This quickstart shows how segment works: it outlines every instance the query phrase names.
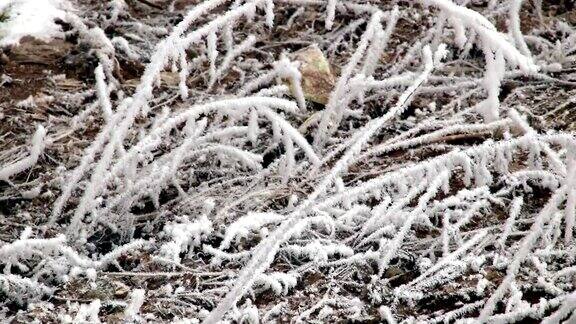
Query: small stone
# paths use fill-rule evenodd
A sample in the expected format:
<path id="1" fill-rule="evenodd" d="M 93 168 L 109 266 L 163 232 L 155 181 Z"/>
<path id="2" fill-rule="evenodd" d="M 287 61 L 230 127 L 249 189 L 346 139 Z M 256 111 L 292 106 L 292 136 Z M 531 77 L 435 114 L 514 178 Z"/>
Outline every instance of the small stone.
<path id="1" fill-rule="evenodd" d="M 385 271 L 384 276 L 386 278 L 391 278 L 399 276 L 404 274 L 405 272 L 400 269 L 400 268 L 392 266 Z"/>
<path id="2" fill-rule="evenodd" d="M 321 104 L 326 104 L 333 89 L 336 81 L 334 75 L 333 75 L 328 61 L 318 46 L 314 44 L 308 47 L 293 53 L 291 57 L 292 60 L 300 63 L 299 70 L 302 77 L 302 88 L 306 99 Z"/>

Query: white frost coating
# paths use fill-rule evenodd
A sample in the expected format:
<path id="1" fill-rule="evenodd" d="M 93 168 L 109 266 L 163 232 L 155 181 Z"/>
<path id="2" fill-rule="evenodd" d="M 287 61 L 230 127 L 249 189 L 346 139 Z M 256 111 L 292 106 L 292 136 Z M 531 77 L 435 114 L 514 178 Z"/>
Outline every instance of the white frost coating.
<path id="1" fill-rule="evenodd" d="M 35 300 L 47 295 L 51 295 L 54 290 L 35 280 L 11 274 L 0 274 L 0 291 L 10 300 L 14 300 L 18 302 L 22 302 L 26 298 Z"/>
<path id="2" fill-rule="evenodd" d="M 72 9 L 71 4 L 66 0 L 7 0 L 0 2 L 0 13 L 4 12 L 9 17 L 6 22 L 0 22 L 0 46 L 15 45 L 19 43 L 20 39 L 26 36 L 30 36 L 45 41 L 49 41 L 54 38 L 63 38 L 64 35 L 59 25 L 55 24 L 54 19 L 64 19 L 67 11 Z"/>
<path id="3" fill-rule="evenodd" d="M 524 39 L 521 29 L 520 14 L 520 10 L 522 6 L 523 0 L 512 0 L 510 5 L 509 22 L 510 31 L 519 50 L 524 56 L 530 57 L 531 55 L 530 51 Z"/>
<path id="4" fill-rule="evenodd" d="M 521 53 L 509 42 L 503 34 L 497 31 L 493 24 L 489 22 L 486 18 L 476 11 L 458 5 L 449 0 L 420 0 L 426 5 L 430 5 L 438 8 L 446 12 L 452 19 L 449 21 L 455 22 L 473 30 L 481 37 L 482 42 L 493 51 L 501 51 L 505 59 L 510 63 L 517 66 L 526 73 L 538 72 L 538 66 L 534 64 L 531 58 L 526 56 Z"/>
<path id="5" fill-rule="evenodd" d="M 353 77 L 353 74 L 358 64 L 363 57 L 369 45 L 373 40 L 375 31 L 381 25 L 381 21 L 383 14 L 380 10 L 372 15 L 369 23 L 358 44 L 356 50 L 342 71 L 340 76 L 330 96 L 325 108 L 322 113 L 321 119 L 316 132 L 313 143 L 315 147 L 319 147 L 325 144 L 328 137 L 340 123 L 345 105 L 353 98 L 348 95 L 350 87 L 350 82 Z M 346 97 L 346 102 L 343 98 Z"/>
<path id="6" fill-rule="evenodd" d="M 259 275 L 255 281 L 253 286 L 264 290 L 269 289 L 275 294 L 279 296 L 287 295 L 292 288 L 296 287 L 298 280 L 298 273 L 289 273 L 275 272 L 268 274 L 263 274 Z"/>
<path id="7" fill-rule="evenodd" d="M 503 232 L 501 236 L 498 241 L 498 245 L 504 249 L 506 241 L 512 231 L 514 227 L 514 223 L 515 223 L 520 213 L 523 202 L 523 197 L 516 197 L 512 202 L 510 210 L 510 215 L 506 222 L 504 226 Z"/>
<path id="8" fill-rule="evenodd" d="M 310 145 L 305 138 L 284 119 L 274 112 L 267 109 L 257 108 L 261 114 L 265 115 L 271 122 L 276 124 L 283 131 L 285 135 L 291 138 L 304 152 L 312 164 L 317 165 L 320 163 L 320 160 Z"/>
<path id="9" fill-rule="evenodd" d="M 282 59 L 275 63 L 275 70 L 279 77 L 285 79 L 290 83 L 294 97 L 296 98 L 299 107 L 302 111 L 306 111 L 306 103 L 304 93 L 301 82 L 302 77 L 300 72 L 295 62 L 291 62 L 287 57 L 283 57 Z"/>
<path id="10" fill-rule="evenodd" d="M 151 97 L 155 82 L 160 72 L 164 70 L 164 66 L 174 48 L 173 44 L 177 41 L 184 47 L 198 41 L 216 28 L 231 22 L 254 11 L 256 3 L 250 3 L 240 6 L 237 10 L 230 12 L 211 22 L 203 28 L 190 32 L 184 40 L 180 37 L 194 21 L 201 17 L 209 11 L 222 4 L 226 0 L 210 0 L 195 6 L 174 29 L 166 39 L 158 44 L 143 75 L 134 95 L 130 98 L 121 102 L 112 121 L 106 124 L 89 147 L 85 149 L 85 153 L 80 163 L 69 176 L 61 194 L 54 204 L 50 219 L 51 223 L 58 219 L 77 184 L 95 160 L 97 161 L 91 181 L 93 186 L 97 186 L 110 164 L 116 149 L 124 139 L 134 122 L 136 117 L 147 105 L 147 101 Z M 85 194 L 86 198 L 91 200 L 93 193 L 91 187 Z M 95 156 L 102 151 L 99 161 Z M 77 216 L 78 222 L 83 215 Z M 80 210 L 77 214 L 84 212 Z"/>
<path id="11" fill-rule="evenodd" d="M 568 183 L 556 191 L 536 217 L 535 221 L 531 227 L 529 233 L 520 243 L 520 247 L 511 263 L 508 267 L 506 276 L 499 286 L 490 297 L 481 311 L 478 320 L 485 323 L 495 310 L 497 302 L 501 300 L 509 288 L 519 270 L 522 263 L 531 251 L 537 241 L 541 236 L 544 228 L 544 224 L 549 221 L 553 214 L 564 199 L 568 190 L 571 190 L 571 180 Z M 572 179 L 576 174 L 576 168 L 573 167 L 568 174 L 568 179 Z"/>
<path id="12" fill-rule="evenodd" d="M 109 121 L 113 114 L 107 84 L 106 84 L 104 71 L 101 64 L 95 70 L 96 85 L 97 93 L 101 108 L 103 112 L 104 117 L 106 121 Z"/>
<path id="13" fill-rule="evenodd" d="M 49 239 L 30 239 L 26 236 L 29 234 L 30 228 L 28 228 L 23 231 L 20 239 L 8 244 L 5 244 L 0 247 L 0 259 L 7 264 L 9 264 L 23 270 L 28 268 L 22 261 L 32 258 L 34 255 L 39 254 L 51 255 L 58 254 L 58 251 L 65 242 L 65 237 L 62 235 Z M 10 268 L 8 267 L 4 271 L 10 274 Z"/>
<path id="14" fill-rule="evenodd" d="M 203 237 L 211 233 L 212 231 L 212 222 L 208 219 L 206 215 L 202 215 L 199 220 L 191 222 L 186 219 L 181 223 L 167 224 L 163 231 L 171 238 L 171 241 L 163 244 L 160 250 L 162 256 L 178 263 L 180 262 L 180 258 L 179 254 L 182 252 L 186 252 L 192 247 L 200 246 Z"/>
<path id="15" fill-rule="evenodd" d="M 274 24 L 274 1 L 272 0 L 266 0 L 265 3 L 266 23 L 267 24 L 269 28 L 273 28 Z"/>
<path id="16" fill-rule="evenodd" d="M 247 238 L 251 231 L 257 230 L 268 224 L 280 222 L 286 218 L 284 216 L 273 213 L 251 213 L 237 220 L 228 226 L 223 240 L 220 245 L 219 249 L 223 250 L 229 248 L 231 243 L 240 238 Z"/>
<path id="17" fill-rule="evenodd" d="M 568 189 L 566 205 L 565 210 L 565 230 L 564 243 L 569 247 L 573 240 L 573 233 L 576 220 L 576 180 L 572 179 L 568 179 Z M 576 160 L 572 159 L 569 163 L 569 167 L 572 169 L 576 169 Z"/>
<path id="18" fill-rule="evenodd" d="M 210 79 L 210 83 L 213 83 L 216 75 L 216 60 L 218 56 L 217 43 L 217 37 L 216 30 L 213 30 L 208 34 L 207 39 L 207 49 L 208 57 L 210 65 L 209 70 Z"/>
<path id="19" fill-rule="evenodd" d="M 12 176 L 24 171 L 30 168 L 35 165 L 38 159 L 43 152 L 46 144 L 45 140 L 46 132 L 43 126 L 38 125 L 37 129 L 33 137 L 32 141 L 32 145 L 29 156 L 21 160 L 12 163 L 5 166 L 0 169 L 0 180 L 8 180 Z"/>
<path id="20" fill-rule="evenodd" d="M 328 0 L 327 3 L 326 8 L 326 12 L 325 27 L 327 30 L 331 30 L 333 26 L 335 17 L 337 0 Z"/>
<path id="21" fill-rule="evenodd" d="M 101 323 L 101 322 L 98 316 L 99 310 L 100 312 L 101 303 L 99 299 L 97 299 L 88 304 L 84 304 L 80 305 L 80 309 L 79 309 L 77 314 L 73 320 L 72 323 L 78 324 L 83 323 Z"/>
<path id="22" fill-rule="evenodd" d="M 381 319 L 386 321 L 386 323 L 391 324 L 396 324 L 397 322 L 394 317 L 389 307 L 385 306 L 381 306 L 380 308 L 379 306 L 378 312 L 380 316 Z"/>
<path id="23" fill-rule="evenodd" d="M 133 60 L 140 60 L 140 55 L 137 54 L 131 47 L 128 41 L 123 37 L 118 36 L 111 39 L 111 43 L 115 46 L 115 48 L 119 49 L 125 53 L 128 57 L 129 58 Z"/>
<path id="24" fill-rule="evenodd" d="M 179 59 L 181 70 L 179 73 L 179 79 L 180 77 L 179 83 L 180 95 L 183 100 L 187 99 L 189 94 L 189 90 L 187 84 L 187 79 L 190 71 L 189 70 L 189 65 L 187 60 L 186 59 L 186 52 L 182 50 L 179 56 Z"/>
<path id="25" fill-rule="evenodd" d="M 381 244 L 379 251 L 381 257 L 378 261 L 379 275 L 380 276 L 384 273 L 393 257 L 396 253 L 405 237 L 408 231 L 411 227 L 414 221 L 423 211 L 426 205 L 438 192 L 444 182 L 448 180 L 449 175 L 447 172 L 443 172 L 431 183 L 426 192 L 419 199 L 417 207 L 408 215 L 402 227 L 398 231 L 398 232 L 388 244 Z"/>
<path id="26" fill-rule="evenodd" d="M 224 72 L 228 70 L 232 63 L 234 59 L 235 59 L 244 52 L 250 49 L 254 45 L 256 41 L 256 37 L 254 35 L 250 35 L 234 48 L 231 47 L 226 54 L 215 72 L 214 77 L 210 79 L 209 88 L 213 86 L 216 81 L 224 74 Z"/>
<path id="27" fill-rule="evenodd" d="M 201 105 L 195 106 L 176 115 L 168 119 L 164 123 L 152 130 L 151 134 L 130 149 L 112 169 L 114 172 L 104 172 L 110 167 L 107 163 L 111 163 L 116 147 L 114 146 L 107 146 L 107 158 L 108 162 L 97 166 L 91 177 L 91 183 L 86 186 L 84 193 L 76 210 L 69 229 L 71 235 L 75 235 L 86 212 L 93 206 L 95 196 L 101 192 L 112 177 L 112 176 L 118 173 L 113 169 L 122 168 L 126 168 L 127 164 L 129 158 L 142 153 L 140 144 L 145 145 L 159 145 L 160 136 L 171 130 L 174 127 L 202 113 L 220 109 L 225 112 L 233 110 L 246 109 L 256 107 L 271 107 L 287 111 L 296 111 L 296 106 L 293 102 L 277 98 L 259 97 L 247 97 L 238 99 L 227 99 L 208 103 Z M 246 157 L 241 150 L 226 149 L 222 146 L 219 148 L 229 153 L 233 153 L 239 157 Z M 56 201 L 53 213 L 53 217 L 56 210 L 60 212 L 64 205 L 64 200 L 60 200 L 63 196 Z M 242 162 L 248 162 L 253 168 L 259 168 L 248 159 Z M 71 187 L 66 186 L 66 195 L 71 194 Z M 120 114 L 116 113 L 113 119 Z"/>
<path id="28" fill-rule="evenodd" d="M 377 131 L 394 117 L 403 111 L 417 89 L 424 83 L 439 61 L 435 62 L 430 47 L 425 47 L 423 51 L 424 71 L 408 89 L 401 95 L 396 104 L 387 114 L 368 123 L 360 132 L 361 136 L 354 138 L 345 154 L 338 161 L 323 180 L 301 205 L 292 213 L 291 217 L 286 220 L 265 240 L 258 245 L 251 259 L 240 273 L 238 279 L 230 291 L 204 321 L 206 323 L 217 323 L 224 315 L 245 292 L 248 287 L 252 284 L 255 277 L 267 268 L 272 261 L 280 245 L 293 234 L 294 225 L 299 222 L 303 212 L 321 195 L 332 185 L 336 177 L 347 168 L 353 157 L 358 154 L 366 143 Z M 440 46 L 434 56 L 438 59 L 445 56 L 447 52 L 444 46 Z"/>
<path id="29" fill-rule="evenodd" d="M 126 308 L 124 312 L 125 317 L 124 320 L 127 321 L 136 321 L 139 317 L 138 315 L 141 307 L 144 303 L 145 299 L 145 289 L 136 289 L 130 293 L 130 301 Z"/>
<path id="30" fill-rule="evenodd" d="M 543 319 L 541 323 L 544 324 L 572 323 L 575 318 L 574 314 L 568 319 L 566 318 L 576 310 L 576 291 L 566 297 L 564 301 L 561 305 L 559 309 L 549 316 Z"/>
<path id="31" fill-rule="evenodd" d="M 358 160 L 361 160 L 369 156 L 384 154 L 391 151 L 402 149 L 406 149 L 415 146 L 436 141 L 452 134 L 471 134 L 502 129 L 512 123 L 510 119 L 504 119 L 486 124 L 458 124 L 453 126 L 449 126 L 427 134 L 402 141 L 398 141 L 390 144 L 386 143 L 375 146 L 359 157 Z"/>
<path id="32" fill-rule="evenodd" d="M 389 39 L 396 25 L 398 18 L 399 14 L 399 10 L 397 6 L 395 6 L 392 11 L 390 11 L 385 31 L 380 24 L 376 26 L 375 37 L 367 51 L 366 57 L 362 69 L 362 74 L 365 76 L 371 76 L 375 70 L 381 58 L 383 50 L 385 49 Z"/>
<path id="33" fill-rule="evenodd" d="M 256 110 L 252 109 L 250 113 L 248 124 L 248 133 L 247 135 L 249 140 L 251 141 L 252 145 L 256 145 L 259 131 L 258 122 L 258 114 Z"/>
<path id="34" fill-rule="evenodd" d="M 512 98 L 529 99 L 532 87 L 567 82 L 562 75 L 535 74 L 500 103 L 498 83 L 523 81 L 521 71 L 502 72 L 505 64 L 511 65 L 504 52 L 476 30 L 485 22 L 445 11 L 437 13 L 404 3 L 336 1 L 335 8 L 343 14 L 333 33 L 314 23 L 311 39 L 325 35 L 328 54 L 340 68 L 362 43 L 356 42 L 371 15 L 385 9 L 392 20 L 394 4 L 399 5 L 402 25 L 422 20 L 438 28 L 418 28 L 420 36 L 407 40 L 392 32 L 390 44 L 404 43 L 382 55 L 385 19 L 376 20 L 361 55 L 353 54 L 341 94 L 327 112 L 300 113 L 295 99 L 278 99 L 288 93 L 288 84 L 273 86 L 285 66 L 273 63 L 286 43 L 251 42 L 247 32 L 267 33 L 272 10 L 293 14 L 287 25 L 312 17 L 324 24 L 326 1 L 302 0 L 206 1 L 191 10 L 208 19 L 179 28 L 187 33 L 172 36 L 155 51 L 143 51 L 139 39 L 132 45 L 135 52 L 153 56 L 145 79 L 132 99 L 121 90 L 105 60 L 100 59 L 100 93 L 109 92 L 114 102 L 101 133 L 85 153 L 79 168 L 66 179 L 55 179 L 62 185 L 63 202 L 74 194 L 75 215 L 69 228 L 68 241 L 50 230 L 62 228 L 52 222 L 47 228 L 28 227 L 14 242 L 0 242 L 0 270 L 26 276 L 0 275 L 0 289 L 11 300 L 38 298 L 44 294 L 40 284 L 58 285 L 81 276 L 93 286 L 111 270 L 110 277 L 165 277 L 182 286 L 147 290 L 147 312 L 158 306 L 181 307 L 167 300 L 184 296 L 181 315 L 195 318 L 188 320 L 266 322 L 281 308 L 259 305 L 259 309 L 243 296 L 250 293 L 253 300 L 266 289 L 276 301 L 299 297 L 296 276 L 316 267 L 327 275 L 318 284 L 329 285 L 325 292 L 311 285 L 308 309 L 287 308 L 288 315 L 307 321 L 333 321 L 335 317 L 378 320 L 377 307 L 383 305 L 381 321 L 411 321 L 398 311 L 401 304 L 420 302 L 447 284 L 454 284 L 463 302 L 450 311 L 415 315 L 420 322 L 451 322 L 478 315 L 474 310 L 487 306 L 480 321 L 517 322 L 527 316 L 539 320 L 557 310 L 571 293 L 576 266 L 559 265 L 556 260 L 573 260 L 575 187 L 570 182 L 576 143 L 572 134 L 535 131 L 514 109 L 530 114 Z M 420 270 L 418 276 L 393 289 L 376 274 L 366 288 L 372 303 L 354 302 L 339 287 L 342 280 L 356 282 L 355 269 L 379 264 L 381 274 L 394 259 L 403 270 L 408 259 Z M 557 45 L 543 39 L 535 26 L 535 32 L 525 36 L 539 63 L 561 67 L 573 56 L 566 49 L 576 48 L 576 33 L 562 27 Z M 245 240 L 234 236 L 223 250 L 214 247 L 236 224 L 228 225 L 252 212 L 273 213 L 278 221 L 259 226 L 251 219 Z M 216 31 L 222 56 L 217 61 L 213 87 L 206 91 L 209 59 L 204 43 L 211 31 Z M 180 75 L 180 94 L 191 106 L 182 108 L 175 87 L 155 89 L 162 70 L 170 67 Z M 512 12 L 510 2 L 490 1 L 487 8 L 472 6 L 493 23 Z M 555 202 L 538 214 L 543 204 L 539 198 L 524 209 L 519 201 L 537 187 L 550 191 Z M 433 70 L 444 50 L 433 58 L 428 47 L 443 49 L 443 41 L 463 47 L 445 65 Z M 316 155 L 307 142 L 324 116 L 329 121 Z M 487 279 L 486 266 L 509 272 L 501 287 L 493 294 L 496 282 Z M 119 12 L 122 0 L 112 1 L 110 25 L 121 26 L 128 16 Z M 140 247 L 150 242 L 139 264 L 118 256 Z M 546 292 L 539 304 L 526 303 L 526 289 L 533 286 Z M 86 26 L 82 34 L 95 36 L 89 47 L 106 44 L 102 30 L 95 26 L 92 34 Z M 31 187 L 53 189 L 42 178 L 15 188 L 20 194 Z M 101 249 L 97 234 L 111 229 L 113 245 Z M 486 64 L 469 55 L 473 45 L 485 52 Z M 134 312 L 135 321 L 155 321 L 156 315 Z M 253 29 L 233 23 L 241 17 L 252 19 Z M 71 322 L 80 305 L 72 303 L 65 321 Z M 210 317 L 199 299 L 218 306 Z M 554 316 L 570 322 L 571 306 Z M 106 299 L 106 306 L 128 305 L 128 301 Z M 247 44 L 245 61 L 233 53 Z M 490 123 L 483 123 L 472 113 L 479 109 Z M 189 45 L 200 55 L 188 63 Z M 41 99 L 32 97 L 24 103 L 41 107 Z M 519 46 L 511 35 L 502 35 L 514 48 Z M 88 110 L 93 114 L 100 101 L 94 99 Z M 494 316 L 490 305 L 505 305 Z M 146 240 L 134 240 L 141 227 Z M 497 207 L 499 223 L 494 224 L 493 207 Z M 465 11 L 469 1 L 455 1 Z M 475 65 L 461 71 L 459 62 Z M 66 203 L 54 205 L 58 215 Z M 424 49 L 424 59 L 414 55 Z M 261 97 L 245 97 L 251 91 Z M 510 116 L 500 120 L 498 113 Z"/>
<path id="35" fill-rule="evenodd" d="M 488 98 L 478 105 L 478 110 L 486 122 L 492 122 L 498 119 L 499 117 L 500 104 L 499 97 L 501 81 L 503 78 L 505 70 L 505 65 L 504 58 L 501 51 L 497 50 L 493 55 L 489 48 L 485 48 L 486 70 L 485 77 L 483 81 L 484 87 L 488 93 Z"/>
<path id="36" fill-rule="evenodd" d="M 124 0 L 112 0 L 109 5 L 110 11 L 110 17 L 107 21 L 108 24 L 112 24 L 116 23 L 119 17 L 124 11 L 128 9 L 128 6 Z"/>

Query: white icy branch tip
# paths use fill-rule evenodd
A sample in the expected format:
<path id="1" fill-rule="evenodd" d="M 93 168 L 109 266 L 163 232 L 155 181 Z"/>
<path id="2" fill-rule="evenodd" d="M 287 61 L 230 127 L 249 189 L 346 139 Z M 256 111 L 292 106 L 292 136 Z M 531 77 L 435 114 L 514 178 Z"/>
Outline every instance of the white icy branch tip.
<path id="1" fill-rule="evenodd" d="M 4 180 L 7 181 L 11 177 L 33 167 L 37 162 L 39 158 L 43 153 L 46 143 L 46 132 L 43 126 L 38 125 L 35 133 L 32 139 L 31 145 L 28 156 L 18 161 L 13 162 L 7 165 L 0 167 L 0 180 Z"/>

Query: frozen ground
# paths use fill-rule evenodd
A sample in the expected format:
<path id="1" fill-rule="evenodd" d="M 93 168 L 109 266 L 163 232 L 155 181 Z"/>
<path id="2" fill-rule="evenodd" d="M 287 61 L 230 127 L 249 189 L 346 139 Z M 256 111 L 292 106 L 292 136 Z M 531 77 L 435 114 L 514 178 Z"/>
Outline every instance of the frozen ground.
<path id="1" fill-rule="evenodd" d="M 16 45 L 22 37 L 30 36 L 41 40 L 48 41 L 53 38 L 63 38 L 63 34 L 60 26 L 55 23 L 55 19 L 64 19 L 66 10 L 71 10 L 74 8 L 65 0 L 4 0 L 0 4 L 0 12 L 2 12 L 4 20 L 0 26 L 0 46 Z"/>
<path id="2" fill-rule="evenodd" d="M 366 1 L 320 0 L 111 0 L 5 0 L 0 3 L 0 268 L 0 317 L 2 322 L 128 323 L 155 322 L 207 323 L 332 322 L 445 323 L 576 323 L 576 249 L 574 231 L 576 216 L 576 30 L 576 11 L 571 1 L 473 0 Z"/>

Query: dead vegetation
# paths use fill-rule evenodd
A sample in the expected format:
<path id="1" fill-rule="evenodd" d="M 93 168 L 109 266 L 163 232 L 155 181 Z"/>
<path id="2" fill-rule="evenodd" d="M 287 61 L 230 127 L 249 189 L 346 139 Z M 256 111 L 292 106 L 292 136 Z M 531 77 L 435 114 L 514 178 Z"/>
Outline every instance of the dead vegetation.
<path id="1" fill-rule="evenodd" d="M 496 95 L 500 115 L 493 121 L 479 107 L 491 94 L 483 79 L 487 69 L 482 44 L 471 34 L 461 48 L 455 43 L 453 26 L 438 27 L 439 10 L 401 1 L 371 5 L 362 1 L 338 1 L 331 27 L 326 20 L 332 1 L 274 1 L 273 26 L 267 25 L 268 1 L 223 1 L 194 20 L 173 43 L 177 45 L 199 32 L 198 40 L 183 48 L 167 49 L 166 60 L 153 61 L 189 11 L 202 4 L 197 1 L 74 1 L 81 22 L 60 21 L 66 37 L 47 43 L 27 38 L 0 53 L 0 168 L 26 157 L 38 124 L 46 128 L 46 148 L 34 166 L 0 182 L 0 250 L 22 240 L 66 238 L 56 249 L 2 264 L 4 271 L 49 287 L 45 293 L 10 299 L 11 284 L 0 281 L 1 317 L 14 322 L 92 322 L 90 306 L 97 300 L 96 317 L 105 322 L 154 322 L 227 320 L 240 323 L 281 322 L 393 321 L 383 313 L 388 307 L 396 321 L 452 322 L 457 319 L 537 322 L 553 314 L 573 297 L 574 241 L 565 239 L 574 164 L 576 59 L 576 47 L 555 49 L 554 44 L 576 46 L 576 32 L 567 30 L 576 17 L 569 2 L 543 1 L 541 18 L 530 1 L 521 5 L 521 27 L 541 73 L 524 73 L 509 62 Z M 492 6 L 488 1 L 471 1 L 468 8 L 481 13 L 502 32 L 508 32 L 508 2 Z M 347 68 L 364 39 L 372 50 L 376 37 L 366 36 L 372 27 L 380 38 L 391 23 L 394 27 L 373 62 Z M 202 27 L 253 4 L 259 7 L 202 35 Z M 514 200 L 521 196 L 523 203 L 503 244 L 498 246 Z M 90 38 L 83 27 L 115 40 L 112 51 Z M 136 317 L 126 313 L 141 288 L 146 296 Z M 359 145 L 359 138 L 397 106 L 397 112 Z M 510 279 L 506 279 L 524 246 L 531 251 Z M 203 108 L 231 101 L 229 112 Z M 98 89 L 98 68 L 102 69 L 106 99 Z M 443 42 L 450 53 L 442 63 L 433 55 L 442 51 Z M 154 143 L 156 129 L 166 128 L 159 143 Z M 147 89 L 146 72 L 158 68 Z M 474 170 L 468 172 L 460 161 L 469 159 Z M 261 215 L 243 228 L 241 219 Z M 210 152 L 226 145 L 242 149 Z M 357 60 L 370 61 L 370 49 Z M 505 284 L 503 296 L 490 301 Z M 77 180 L 72 174 L 87 163 Z M 428 43 L 434 52 L 420 54 Z M 543 213 L 554 200 L 553 212 Z M 243 99 L 262 101 L 243 105 Z M 538 231 L 535 242 L 526 238 Z M 110 102 L 111 112 L 101 107 Z"/>

